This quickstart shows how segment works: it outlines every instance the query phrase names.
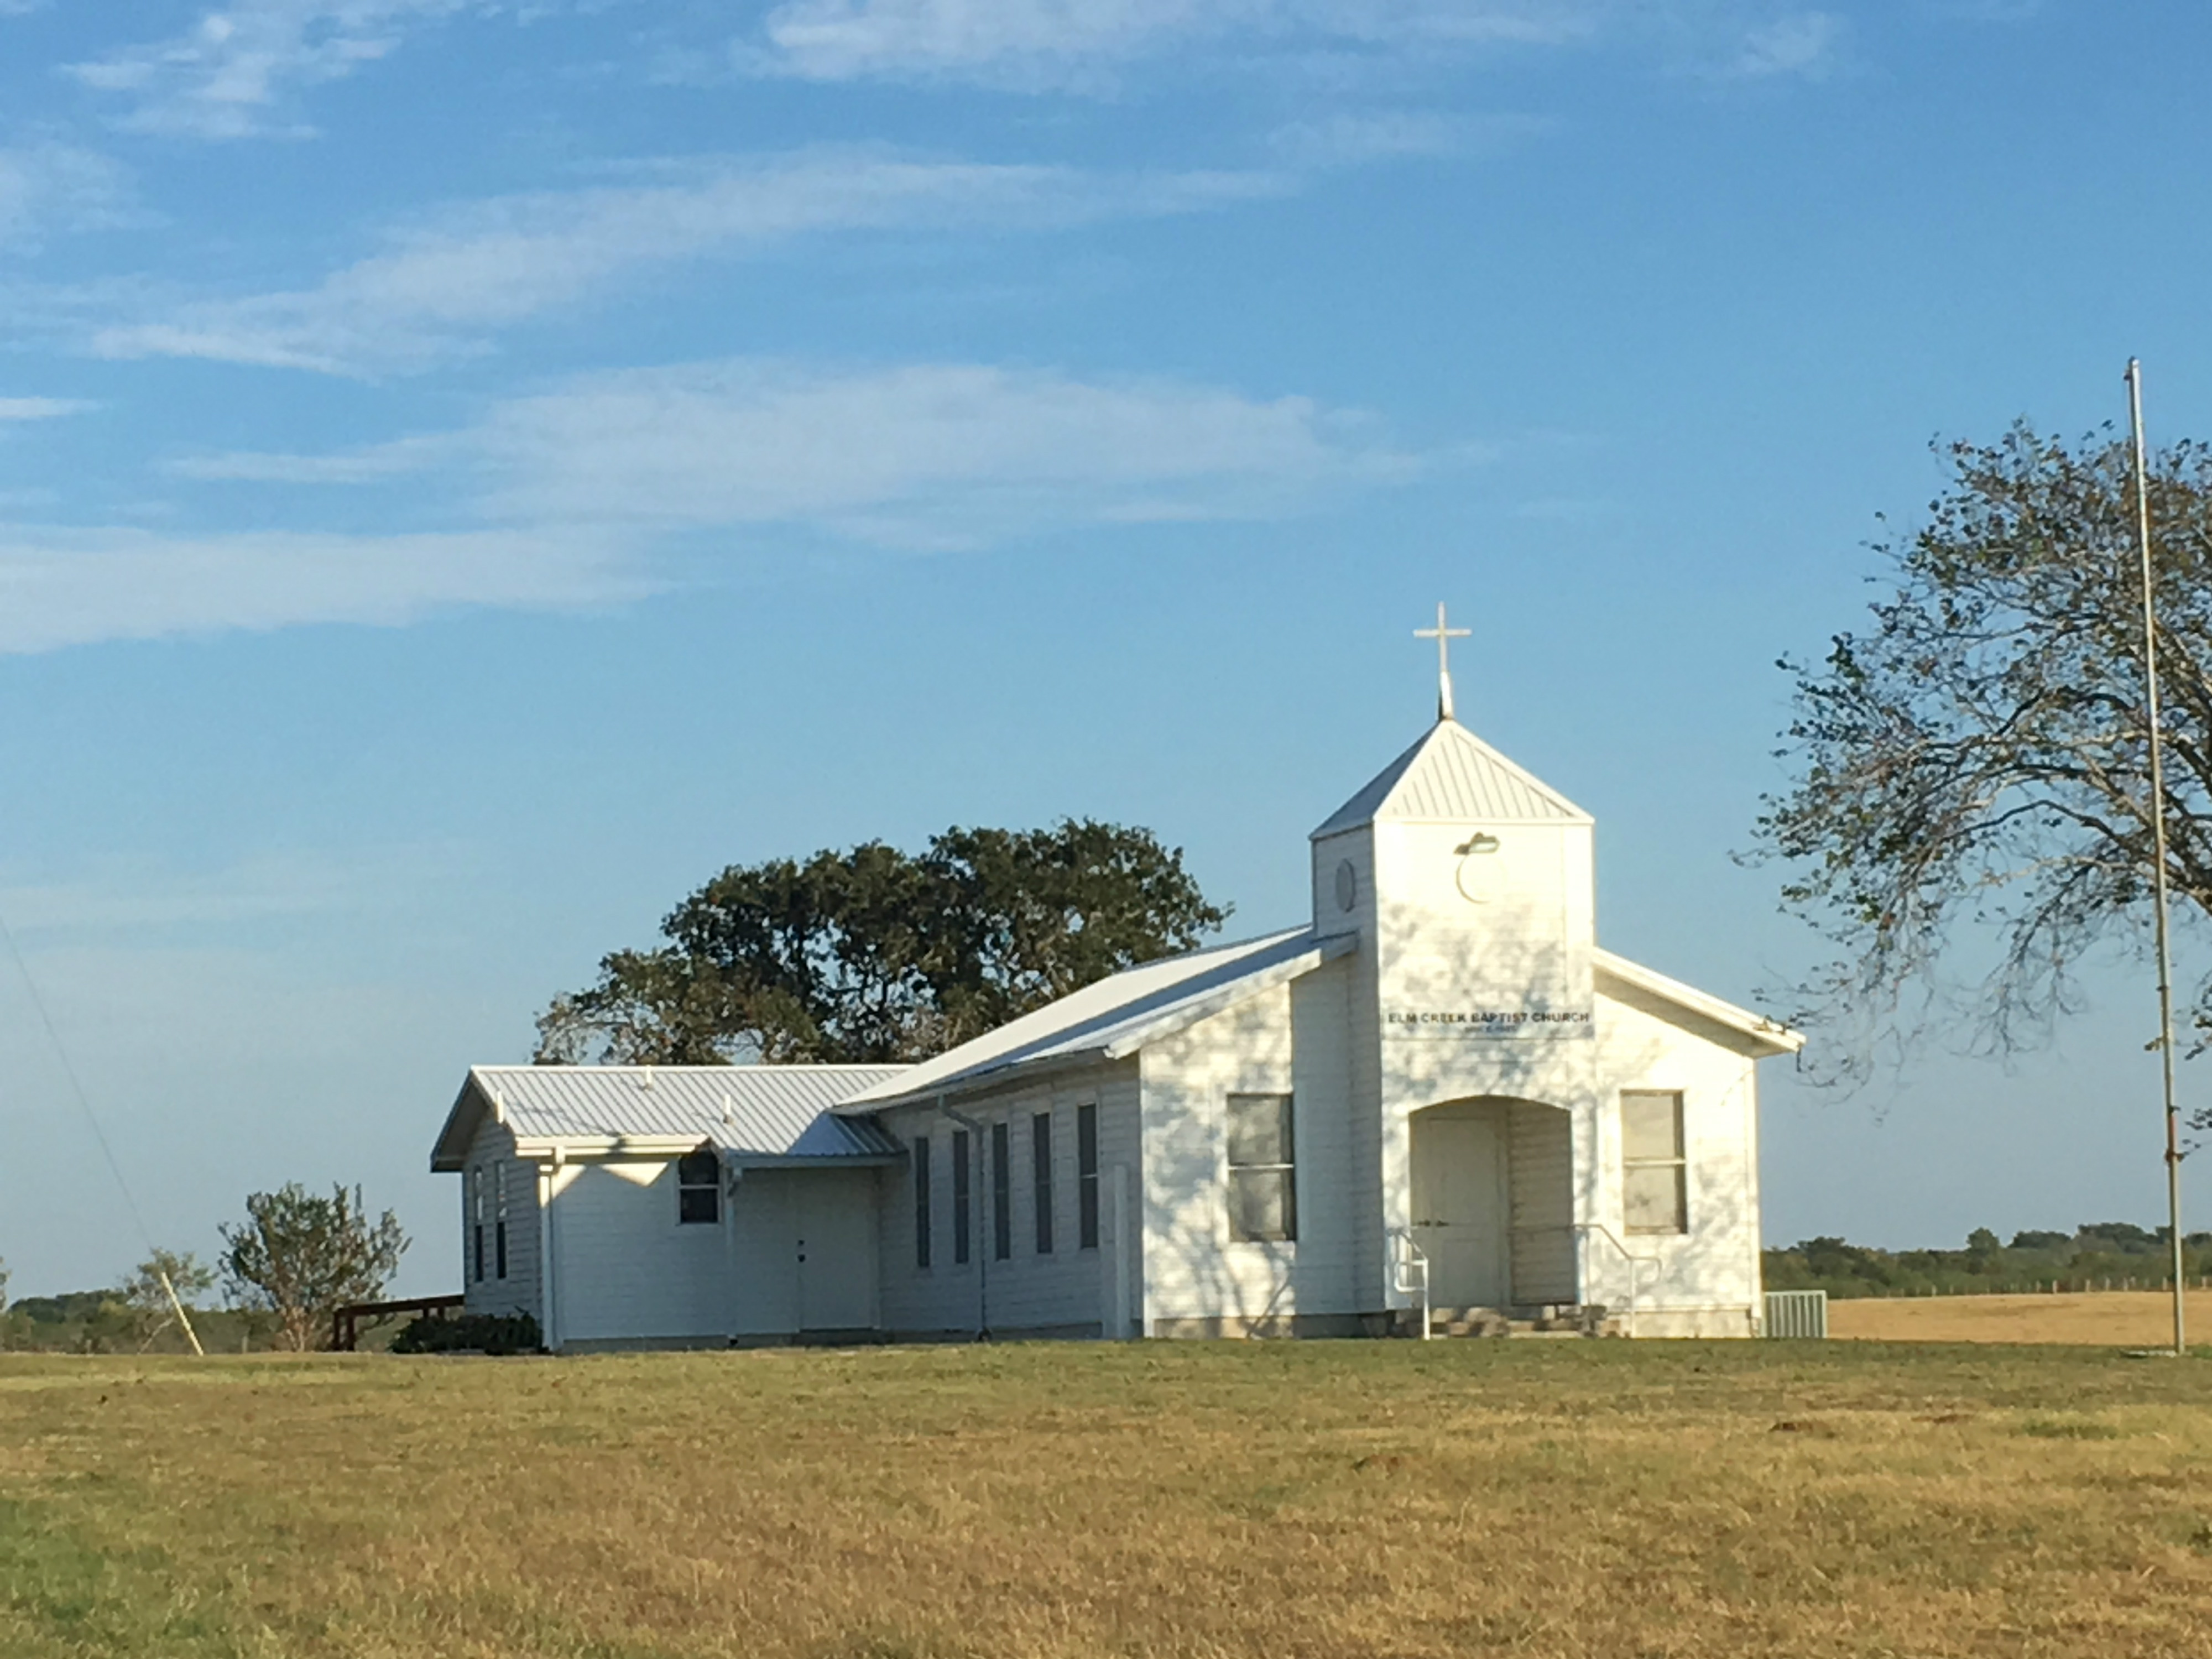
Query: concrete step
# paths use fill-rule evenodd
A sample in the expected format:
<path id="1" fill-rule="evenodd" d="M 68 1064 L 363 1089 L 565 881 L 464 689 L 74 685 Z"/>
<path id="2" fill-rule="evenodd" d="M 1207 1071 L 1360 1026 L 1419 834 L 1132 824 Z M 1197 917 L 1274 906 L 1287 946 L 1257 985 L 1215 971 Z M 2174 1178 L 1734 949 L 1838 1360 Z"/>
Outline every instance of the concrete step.
<path id="1" fill-rule="evenodd" d="M 1432 1335 L 1449 1337 L 1578 1338 L 1624 1334 L 1620 1322 L 1603 1307 L 1558 1304 L 1528 1308 L 1433 1308 L 1431 1311 L 1431 1329 Z"/>

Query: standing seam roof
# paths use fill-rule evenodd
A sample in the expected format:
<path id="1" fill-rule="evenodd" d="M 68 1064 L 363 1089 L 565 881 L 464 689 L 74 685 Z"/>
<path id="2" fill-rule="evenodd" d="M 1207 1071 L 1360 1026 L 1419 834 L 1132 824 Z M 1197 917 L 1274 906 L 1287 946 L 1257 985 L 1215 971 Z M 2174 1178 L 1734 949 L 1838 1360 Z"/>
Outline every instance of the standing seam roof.
<path id="1" fill-rule="evenodd" d="M 1589 816 L 1452 720 L 1441 720 L 1313 832 L 1316 839 L 1382 818 L 1484 823 L 1526 822 L 1588 822 Z"/>
<path id="2" fill-rule="evenodd" d="M 853 1096 L 894 1079 L 909 1068 L 897 1066 L 516 1066 L 474 1067 L 471 1079 L 488 1101 L 496 1096 L 507 1127 L 521 1139 L 697 1137 L 732 1155 L 769 1158 L 822 1158 L 878 1156 L 898 1152 L 897 1143 L 869 1120 L 835 1117 L 829 1109 Z"/>

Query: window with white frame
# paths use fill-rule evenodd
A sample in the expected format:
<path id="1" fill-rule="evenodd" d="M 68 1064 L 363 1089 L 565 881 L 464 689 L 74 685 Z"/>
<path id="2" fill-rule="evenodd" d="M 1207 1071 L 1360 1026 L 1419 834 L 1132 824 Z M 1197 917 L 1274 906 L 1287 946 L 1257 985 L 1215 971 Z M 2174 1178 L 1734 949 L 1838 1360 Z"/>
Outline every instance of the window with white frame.
<path id="1" fill-rule="evenodd" d="M 493 1166 L 495 1230 L 494 1234 L 494 1262 L 496 1279 L 505 1280 L 508 1274 L 508 1189 L 507 1164 L 503 1161 Z"/>
<path id="2" fill-rule="evenodd" d="M 1077 1106 L 1079 1247 L 1085 1250 L 1100 1247 L 1099 1152 L 1097 1105 L 1086 1103 Z"/>
<path id="3" fill-rule="evenodd" d="M 1049 1112 L 1033 1113 L 1031 1135 L 1034 1238 L 1036 1252 L 1040 1255 L 1050 1255 L 1054 1249 L 1054 1229 L 1052 1120 Z"/>
<path id="4" fill-rule="evenodd" d="M 915 1194 L 915 1261 L 916 1268 L 926 1269 L 932 1266 L 933 1240 L 932 1189 L 933 1185 L 932 1143 L 927 1133 L 917 1136 L 912 1146 L 912 1166 Z"/>
<path id="5" fill-rule="evenodd" d="M 990 1126 L 993 1253 L 994 1260 L 1010 1261 L 1012 1250 L 1011 1149 L 1010 1125 L 1002 1120 Z"/>
<path id="6" fill-rule="evenodd" d="M 679 1224 L 714 1224 L 719 1222 L 720 1185 L 719 1159 L 712 1148 L 703 1148 L 678 1158 L 677 1164 Z"/>
<path id="7" fill-rule="evenodd" d="M 1664 1091 L 1625 1091 L 1620 1097 L 1625 1222 L 1630 1234 L 1686 1234 L 1686 1171 L 1681 1092 Z"/>
<path id="8" fill-rule="evenodd" d="M 955 1265 L 965 1265 L 970 1261 L 972 1211 L 971 1191 L 971 1137 L 967 1130 L 955 1130 L 951 1136 L 952 1214 Z"/>
<path id="9" fill-rule="evenodd" d="M 486 1277 L 486 1207 L 483 1167 L 478 1164 L 469 1174 L 471 1230 L 471 1248 L 473 1279 L 481 1283 Z"/>
<path id="10" fill-rule="evenodd" d="M 1246 1242 L 1295 1241 L 1297 1231 L 1293 1104 L 1291 1094 L 1237 1094 L 1227 1096 L 1227 1189 L 1231 1238 Z"/>

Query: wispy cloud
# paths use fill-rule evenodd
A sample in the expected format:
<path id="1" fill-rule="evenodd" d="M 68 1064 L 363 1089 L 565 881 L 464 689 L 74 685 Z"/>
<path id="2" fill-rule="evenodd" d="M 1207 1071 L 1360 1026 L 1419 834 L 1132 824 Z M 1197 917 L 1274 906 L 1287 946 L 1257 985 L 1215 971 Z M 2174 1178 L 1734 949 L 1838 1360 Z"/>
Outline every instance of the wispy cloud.
<path id="1" fill-rule="evenodd" d="M 759 38 L 739 46 L 740 63 L 761 71 L 824 81 L 865 79 L 981 80 L 1040 88 L 1083 82 L 1103 70 L 1194 43 L 1232 40 L 1292 47 L 1331 43 L 1390 47 L 1555 43 L 1584 37 L 1619 0 L 787 0 L 767 14 Z"/>
<path id="2" fill-rule="evenodd" d="M 0 253 L 35 252 L 50 234 L 105 228 L 135 222 L 137 217 L 127 175 L 116 161 L 93 151 L 53 141 L 0 149 Z"/>
<path id="3" fill-rule="evenodd" d="M 417 880 L 452 856 L 451 850 L 431 845 L 349 849 L 344 857 L 289 851 L 260 853 L 215 869 L 183 868 L 161 861 L 101 858 L 64 878 L 14 876 L 0 888 L 0 911 L 16 934 L 52 949 L 57 938 L 189 933 L 196 943 L 207 944 L 211 932 L 247 929 L 369 908 L 385 901 L 398 880 Z"/>
<path id="4" fill-rule="evenodd" d="M 236 0 L 223 9 L 210 11 L 184 33 L 69 67 L 81 82 L 128 101 L 120 124 L 133 130 L 214 139 L 236 138 L 271 132 L 298 134 L 307 130 L 289 110 L 299 91 L 348 76 L 394 51 L 408 29 L 462 10 L 470 0 Z"/>
<path id="5" fill-rule="evenodd" d="M 440 463 L 447 447 L 432 440 L 402 440 L 360 450 L 325 455 L 244 452 L 173 457 L 161 462 L 161 470 L 170 477 L 206 482 L 234 481 L 313 485 L 370 484 L 428 469 Z"/>
<path id="6" fill-rule="evenodd" d="M 467 442 L 486 483 L 482 508 L 507 520 L 672 526 L 793 524 L 864 541 L 915 547 L 970 545 L 1081 524 L 1273 515 L 1309 507 L 1348 489 L 1403 482 L 1422 464 L 1390 446 L 1372 419 L 1298 398 L 1255 399 L 1226 389 L 1162 380 L 1086 380 L 1054 371 L 961 364 L 925 364 L 842 372 L 742 361 L 611 374 L 504 405 Z"/>
<path id="7" fill-rule="evenodd" d="M 1428 110 L 1341 112 L 1319 119 L 1288 124 L 1270 135 L 1273 148 L 1290 162 L 1304 167 L 1357 167 L 1408 158 L 1459 158 L 1498 153 L 1553 129 L 1556 124 L 1543 118 L 1513 114 L 1473 116 Z"/>
<path id="8" fill-rule="evenodd" d="M 270 532 L 174 536 L 126 527 L 70 529 L 0 524 L 0 653 L 33 653 L 97 641 L 268 629 L 319 622 L 398 625 L 441 612 L 473 607 L 565 608 L 615 603 L 650 587 L 635 566 L 603 540 L 545 528 L 380 536 Z"/>
<path id="9" fill-rule="evenodd" d="M 1830 63 L 1843 30 L 1833 14 L 1789 6 L 1786 0 L 781 0 L 732 52 L 740 71 L 826 82 L 877 81 L 987 84 L 1029 92 L 1112 90 L 1134 65 L 1152 60 L 1244 64 L 1272 57 L 1295 63 L 1378 58 L 1426 66 L 1484 50 L 1652 45 L 1708 72 L 1744 76 L 1820 74 Z M 2015 0 L 1968 0 L 1972 4 L 2009 4 Z"/>
<path id="10" fill-rule="evenodd" d="M 455 610 L 578 608 L 617 604 L 677 581 L 672 561 L 710 530 L 730 557 L 767 557 L 827 538 L 906 551 L 971 548 L 1081 529 L 1165 521 L 1269 518 L 1316 509 L 1474 456 L 1415 454 L 1395 444 L 1375 417 L 1297 397 L 1258 398 L 1219 387 L 1164 380 L 1088 380 L 1052 370 L 949 363 L 840 370 L 739 360 L 592 376 L 493 406 L 478 423 L 457 431 L 332 454 L 220 453 L 173 461 L 171 475 L 212 480 L 404 487 L 411 509 L 483 527 L 410 534 L 173 533 L 124 527 L 63 529 L 0 523 L 0 653 L 322 623 L 398 624 Z"/>
<path id="11" fill-rule="evenodd" d="M 1832 68 L 1844 34 L 1841 19 L 1826 12 L 1804 11 L 1781 16 L 1750 30 L 1726 70 L 1731 75 L 1747 78 L 1763 78 L 1780 76 L 1819 76 Z"/>
<path id="12" fill-rule="evenodd" d="M 35 422 L 58 418 L 88 411 L 98 406 L 94 403 L 84 400 L 34 397 L 0 397 L 0 423 Z"/>
<path id="13" fill-rule="evenodd" d="M 813 234 L 966 226 L 1047 228 L 1107 219 L 1190 212 L 1290 189 L 1288 179 L 1266 173 L 1100 173 L 1057 167 L 917 161 L 878 151 L 829 150 L 657 166 L 622 184 L 502 198 L 459 206 L 390 234 L 385 250 L 337 271 L 311 288 L 190 305 L 168 316 L 106 327 L 94 336 L 94 349 L 108 356 L 185 356 L 355 374 L 415 369 L 479 347 L 485 332 L 589 299 L 641 269 L 693 258 L 753 254 Z"/>
<path id="14" fill-rule="evenodd" d="M 1403 483 L 1433 464 L 1393 445 L 1374 418 L 1294 397 L 1262 400 L 1218 387 L 1163 380 L 1086 380 L 1057 371 L 945 363 L 842 370 L 738 360 L 604 374 L 497 405 L 478 426 L 450 434 L 329 456 L 217 455 L 177 464 L 170 470 L 198 477 L 357 483 L 409 472 L 439 471 L 463 509 L 507 526 L 582 526 L 636 544 L 690 529 L 785 526 L 848 540 L 908 549 L 969 547 L 1088 525 L 1272 516 L 1311 508 L 1353 490 Z"/>

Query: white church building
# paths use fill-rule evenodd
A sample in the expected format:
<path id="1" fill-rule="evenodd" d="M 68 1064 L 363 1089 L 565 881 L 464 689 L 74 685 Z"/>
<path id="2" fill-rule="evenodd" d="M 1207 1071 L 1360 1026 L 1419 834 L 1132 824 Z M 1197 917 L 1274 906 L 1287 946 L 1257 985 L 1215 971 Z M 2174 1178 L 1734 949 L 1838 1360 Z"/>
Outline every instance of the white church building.
<path id="1" fill-rule="evenodd" d="M 1126 971 L 914 1066 L 475 1067 L 434 1146 L 432 1169 L 461 1176 L 465 1286 L 470 1311 L 531 1313 L 553 1350 L 997 1337 L 1352 1335 L 1445 1332 L 1577 1328 L 1644 1336 L 1754 1335 L 1761 1310 L 1756 1062 L 1799 1048 L 1797 1034 L 1596 945 L 1591 817 L 1452 719 L 1447 679 L 1437 723 L 1311 832 L 1311 921 L 1293 928 Z"/>

